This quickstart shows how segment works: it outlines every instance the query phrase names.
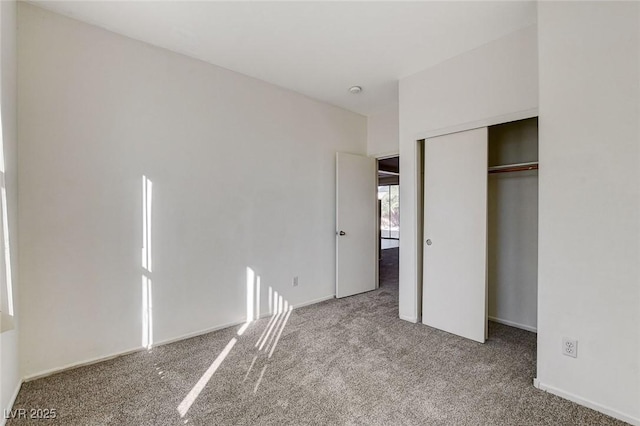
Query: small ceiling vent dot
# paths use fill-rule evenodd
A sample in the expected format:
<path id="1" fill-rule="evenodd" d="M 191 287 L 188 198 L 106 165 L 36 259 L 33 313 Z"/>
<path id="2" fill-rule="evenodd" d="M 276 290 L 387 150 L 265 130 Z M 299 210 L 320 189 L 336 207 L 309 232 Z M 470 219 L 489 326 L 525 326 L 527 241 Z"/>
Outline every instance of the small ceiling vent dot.
<path id="1" fill-rule="evenodd" d="M 353 86 L 349 88 L 349 92 L 353 94 L 357 94 L 361 93 L 363 89 L 362 88 L 361 86 Z"/>

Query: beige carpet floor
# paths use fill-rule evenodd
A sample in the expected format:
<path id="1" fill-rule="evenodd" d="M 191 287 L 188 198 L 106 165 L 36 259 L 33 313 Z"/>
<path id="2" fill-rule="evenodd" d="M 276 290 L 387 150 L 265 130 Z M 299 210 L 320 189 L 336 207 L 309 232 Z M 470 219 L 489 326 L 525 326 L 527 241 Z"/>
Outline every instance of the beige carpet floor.
<path id="1" fill-rule="evenodd" d="M 15 408 L 56 408 L 56 420 L 10 420 L 7 425 L 35 424 L 86 425 L 272 425 L 604 425 L 623 424 L 608 417 L 534 388 L 531 383 L 535 375 L 536 336 L 532 333 L 492 323 L 488 343 L 480 344 L 418 324 L 398 320 L 397 249 L 384 250 L 381 272 L 383 285 L 376 291 L 293 310 L 285 323 L 286 315 L 275 321 L 265 318 L 250 325 L 242 335 L 238 334 L 240 327 L 234 327 L 25 383 L 17 398 Z M 255 342 L 262 342 L 270 327 L 272 331 L 261 351 Z"/>

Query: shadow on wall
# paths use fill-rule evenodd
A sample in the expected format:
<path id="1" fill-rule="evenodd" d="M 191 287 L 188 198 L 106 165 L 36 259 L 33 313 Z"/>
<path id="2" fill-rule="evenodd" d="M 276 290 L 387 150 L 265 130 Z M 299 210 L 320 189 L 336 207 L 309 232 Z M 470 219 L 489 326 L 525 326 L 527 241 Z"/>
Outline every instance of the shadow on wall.
<path id="1" fill-rule="evenodd" d="M 153 325 L 152 302 L 152 278 L 151 280 L 152 266 L 151 238 L 152 232 L 152 192 L 153 186 L 152 181 L 143 175 L 142 178 L 142 193 L 143 215 L 142 219 L 143 225 L 142 258 L 142 347 L 150 349 L 153 343 Z"/>

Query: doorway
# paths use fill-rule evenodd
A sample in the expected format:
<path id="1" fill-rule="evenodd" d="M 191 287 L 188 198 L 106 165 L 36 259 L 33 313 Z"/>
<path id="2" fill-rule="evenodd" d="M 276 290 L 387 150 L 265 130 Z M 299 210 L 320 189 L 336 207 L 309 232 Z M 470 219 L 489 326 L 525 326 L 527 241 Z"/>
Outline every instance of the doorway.
<path id="1" fill-rule="evenodd" d="M 400 175 L 399 156 L 378 159 L 378 184 L 379 252 L 379 286 L 397 290 L 399 271 L 399 244 L 400 240 L 399 179 Z"/>

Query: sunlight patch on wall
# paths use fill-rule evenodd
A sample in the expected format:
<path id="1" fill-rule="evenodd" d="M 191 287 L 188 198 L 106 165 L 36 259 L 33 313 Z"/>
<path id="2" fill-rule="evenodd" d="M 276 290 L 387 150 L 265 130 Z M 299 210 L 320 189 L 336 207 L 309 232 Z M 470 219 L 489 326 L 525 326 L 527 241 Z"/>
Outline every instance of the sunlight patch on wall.
<path id="1" fill-rule="evenodd" d="M 14 316 L 13 286 L 12 282 L 11 261 L 10 249 L 8 217 L 7 198 L 5 182 L 5 175 L 3 171 L 0 176 L 0 192 L 1 198 L 2 220 L 3 242 L 5 269 L 5 279 L 7 295 L 7 308 L 9 316 Z"/>
<path id="2" fill-rule="evenodd" d="M 151 237 L 152 233 L 152 196 L 153 184 L 144 174 L 142 177 L 142 204 L 143 208 L 142 217 L 143 228 L 142 257 L 141 261 L 142 267 L 142 345 L 149 350 L 153 344 L 153 326 L 152 281 L 151 277 L 152 269 Z"/>
<path id="3" fill-rule="evenodd" d="M 250 267 L 246 267 L 246 323 L 250 323 L 260 318 L 261 294 L 261 277 L 255 273 L 255 271 Z"/>
<path id="4" fill-rule="evenodd" d="M 261 289 L 261 279 L 259 275 L 256 278 L 256 292 L 255 315 L 255 319 L 260 319 L 260 307 L 261 299 L 260 301 Z"/>
<path id="5" fill-rule="evenodd" d="M 246 269 L 246 322 L 249 323 L 254 320 L 254 288 L 255 274 L 252 268 L 248 267 Z"/>
<path id="6" fill-rule="evenodd" d="M 152 290 L 151 281 L 145 274 L 142 277 L 142 346 L 148 349 L 150 349 L 153 343 L 153 327 L 152 304 Z"/>
<path id="7" fill-rule="evenodd" d="M 142 180 L 142 191 L 143 213 L 142 217 L 143 225 L 142 257 L 142 267 L 148 272 L 152 271 L 151 233 L 152 203 L 153 184 L 147 177 L 143 175 Z"/>
<path id="8" fill-rule="evenodd" d="M 14 317 L 14 307 L 13 288 L 11 266 L 10 241 L 9 234 L 8 212 L 6 186 L 5 161 L 3 131 L 2 122 L 0 117 L 0 199 L 2 219 L 2 230 L 3 236 L 2 240 L 4 256 L 5 277 L 6 303 L 6 308 L 7 312 L 10 317 Z M 1 309 L 5 309 L 4 303 Z"/>

